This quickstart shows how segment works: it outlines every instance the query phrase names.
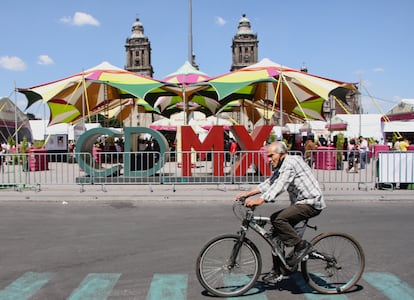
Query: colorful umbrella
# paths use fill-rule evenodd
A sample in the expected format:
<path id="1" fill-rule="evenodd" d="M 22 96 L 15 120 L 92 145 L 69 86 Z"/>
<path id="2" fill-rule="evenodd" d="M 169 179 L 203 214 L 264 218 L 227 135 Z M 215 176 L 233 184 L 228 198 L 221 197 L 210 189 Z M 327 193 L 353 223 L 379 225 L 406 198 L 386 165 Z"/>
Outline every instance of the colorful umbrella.
<path id="1" fill-rule="evenodd" d="M 49 122 L 48 126 L 54 125 L 60 123 L 71 123 L 81 119 L 81 114 L 77 108 L 63 100 L 57 99 L 52 99 L 47 102 L 50 111 Z"/>
<path id="2" fill-rule="evenodd" d="M 214 114 L 218 109 L 221 105 L 217 100 L 209 98 L 195 94 L 191 96 L 191 100 L 186 103 L 183 100 L 181 96 L 163 96 L 158 98 L 154 105 L 154 108 L 159 108 L 162 113 L 172 108 L 177 108 L 181 110 L 181 111 L 186 109 L 186 105 L 188 106 L 187 109 L 192 110 L 190 109 L 197 110 L 209 110 L 210 114 Z"/>
<path id="3" fill-rule="evenodd" d="M 212 111 L 210 110 L 206 107 L 194 102 L 187 102 L 185 105 L 183 101 L 172 105 L 168 107 L 161 111 L 160 112 L 161 115 L 165 117 L 169 118 L 174 115 L 183 111 L 186 110 L 188 115 L 194 112 L 200 112 L 208 116 L 212 115 Z M 157 109 L 161 107 L 159 107 L 154 107 L 154 109 Z"/>
<path id="4" fill-rule="evenodd" d="M 101 113 L 105 114 L 107 118 L 112 119 L 110 118 L 115 118 L 122 122 L 129 117 L 130 117 L 134 110 L 136 110 L 140 113 L 155 113 L 159 114 L 159 110 L 154 108 L 150 105 L 143 99 L 119 99 L 111 102 L 107 105 L 102 105 L 94 110 L 91 114 L 94 115 Z"/>
<path id="5" fill-rule="evenodd" d="M 209 86 L 194 85 L 197 83 L 203 82 L 207 80 L 211 77 L 195 68 L 187 60 L 178 70 L 168 75 L 162 80 L 166 85 L 161 88 L 153 90 L 144 98 L 150 103 L 154 103 L 153 107 L 158 107 L 162 113 L 180 108 L 185 111 L 187 116 L 183 122 L 187 123 L 188 114 L 195 110 L 200 110 L 204 111 L 206 109 L 213 115 L 221 105 L 216 99 L 199 94 L 200 91 L 209 88 Z"/>
<path id="6" fill-rule="evenodd" d="M 141 113 L 152 112 L 159 114 L 159 111 L 151 106 L 143 99 L 131 99 L 119 99 L 98 106 L 93 110 L 89 112 L 89 118 L 98 114 L 105 114 L 106 117 L 110 119 L 114 117 L 121 121 L 122 121 L 129 117 L 133 110 L 136 109 Z M 48 124 L 49 126 L 61 123 L 77 123 L 82 119 L 82 115 L 75 106 L 67 103 L 63 100 L 53 99 L 47 102 L 50 112 L 50 119 Z"/>
<path id="7" fill-rule="evenodd" d="M 143 98 L 150 90 L 155 89 L 163 85 L 163 83 L 157 80 L 121 69 L 112 65 L 107 62 L 104 62 L 99 65 L 85 71 L 66 78 L 29 88 L 19 88 L 18 91 L 24 94 L 28 100 L 27 108 L 37 101 L 42 100 L 47 103 L 51 100 L 57 100 L 62 101 L 74 107 L 80 112 L 82 116 L 88 114 L 101 105 L 117 99 L 136 97 Z M 55 117 L 58 116 L 58 112 L 51 112 Z"/>
<path id="8" fill-rule="evenodd" d="M 245 99 L 241 100 L 235 100 L 231 101 L 222 107 L 218 112 L 238 111 L 243 112 L 253 124 L 257 123 L 261 119 L 263 118 L 267 120 L 271 119 L 274 112 L 272 109 L 272 102 L 265 100 L 260 100 L 254 102 L 250 100 Z"/>
<path id="9" fill-rule="evenodd" d="M 263 100 L 271 100 L 273 103 L 272 111 L 278 109 L 280 112 L 293 113 L 305 119 L 311 118 L 314 119 L 324 120 L 322 107 L 324 102 L 335 90 L 339 98 L 343 89 L 356 89 L 354 84 L 328 79 L 299 71 L 273 62 L 268 59 L 264 59 L 258 63 L 211 79 L 206 83 L 202 83 L 203 85 L 207 84 L 214 88 L 218 96 L 218 100 L 224 105 L 233 100 L 242 99 L 246 99 L 254 101 Z"/>

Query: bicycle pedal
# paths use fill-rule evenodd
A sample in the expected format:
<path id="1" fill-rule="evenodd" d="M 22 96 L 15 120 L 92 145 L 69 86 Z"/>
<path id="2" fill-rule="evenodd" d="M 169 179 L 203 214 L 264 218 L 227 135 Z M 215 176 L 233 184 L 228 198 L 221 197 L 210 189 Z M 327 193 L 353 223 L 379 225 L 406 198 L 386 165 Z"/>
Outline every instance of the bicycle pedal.
<path id="1" fill-rule="evenodd" d="M 268 277 L 264 277 L 263 280 L 265 283 L 270 284 L 275 284 L 285 279 L 289 278 L 289 277 L 281 274 L 277 276 Z"/>

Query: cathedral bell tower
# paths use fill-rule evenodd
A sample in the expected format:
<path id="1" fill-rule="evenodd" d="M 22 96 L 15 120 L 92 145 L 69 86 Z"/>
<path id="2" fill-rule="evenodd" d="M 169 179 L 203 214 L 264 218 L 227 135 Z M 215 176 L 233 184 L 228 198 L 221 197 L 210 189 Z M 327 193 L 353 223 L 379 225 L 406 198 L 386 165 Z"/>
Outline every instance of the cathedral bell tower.
<path id="1" fill-rule="evenodd" d="M 153 76 L 153 68 L 151 64 L 151 49 L 149 39 L 144 34 L 144 28 L 138 17 L 132 25 L 131 33 L 130 37 L 126 39 L 125 50 L 126 48 L 126 63 L 125 70 L 137 73 L 151 77 Z"/>
<path id="2" fill-rule="evenodd" d="M 253 64 L 258 62 L 258 45 L 257 34 L 254 34 L 251 29 L 250 21 L 244 13 L 239 22 L 237 34 L 233 37 L 232 46 L 232 63 L 230 71 L 234 71 Z"/>

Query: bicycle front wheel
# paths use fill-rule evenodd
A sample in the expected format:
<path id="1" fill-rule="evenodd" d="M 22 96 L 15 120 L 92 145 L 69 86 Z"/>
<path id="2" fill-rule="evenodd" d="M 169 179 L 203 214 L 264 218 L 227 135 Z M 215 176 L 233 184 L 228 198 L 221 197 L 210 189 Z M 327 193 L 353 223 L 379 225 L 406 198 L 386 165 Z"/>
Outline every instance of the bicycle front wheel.
<path id="1" fill-rule="evenodd" d="M 361 245 L 351 236 L 344 233 L 324 233 L 312 239 L 313 249 L 309 255 L 307 260 L 302 261 L 301 266 L 302 272 L 310 287 L 318 292 L 328 294 L 334 294 L 346 292 L 356 285 L 363 273 L 365 265 L 365 257 Z"/>
<path id="2" fill-rule="evenodd" d="M 197 277 L 201 285 L 209 292 L 214 295 L 222 297 L 230 297 L 239 296 L 245 293 L 253 287 L 261 273 L 262 262 L 260 254 L 256 246 L 250 240 L 245 238 L 241 244 L 238 244 L 240 237 L 234 234 L 225 234 L 217 237 L 209 241 L 202 249 L 197 259 L 196 268 Z M 236 258 L 233 261 L 232 257 Z"/>

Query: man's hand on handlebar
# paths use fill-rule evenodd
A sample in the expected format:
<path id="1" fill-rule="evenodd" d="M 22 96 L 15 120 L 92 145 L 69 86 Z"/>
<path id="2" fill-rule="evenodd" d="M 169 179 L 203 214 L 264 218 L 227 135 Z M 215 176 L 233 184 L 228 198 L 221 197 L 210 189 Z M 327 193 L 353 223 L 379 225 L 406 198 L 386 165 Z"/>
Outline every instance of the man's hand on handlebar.
<path id="1" fill-rule="evenodd" d="M 240 192 L 242 193 L 238 193 L 235 197 L 235 201 L 239 201 L 243 203 L 245 202 L 245 201 L 249 196 L 248 192 Z"/>
<path id="2" fill-rule="evenodd" d="M 256 198 L 254 199 L 249 199 L 245 201 L 244 205 L 248 207 L 251 207 L 258 206 L 264 203 L 265 202 L 264 199 L 260 198 Z"/>

